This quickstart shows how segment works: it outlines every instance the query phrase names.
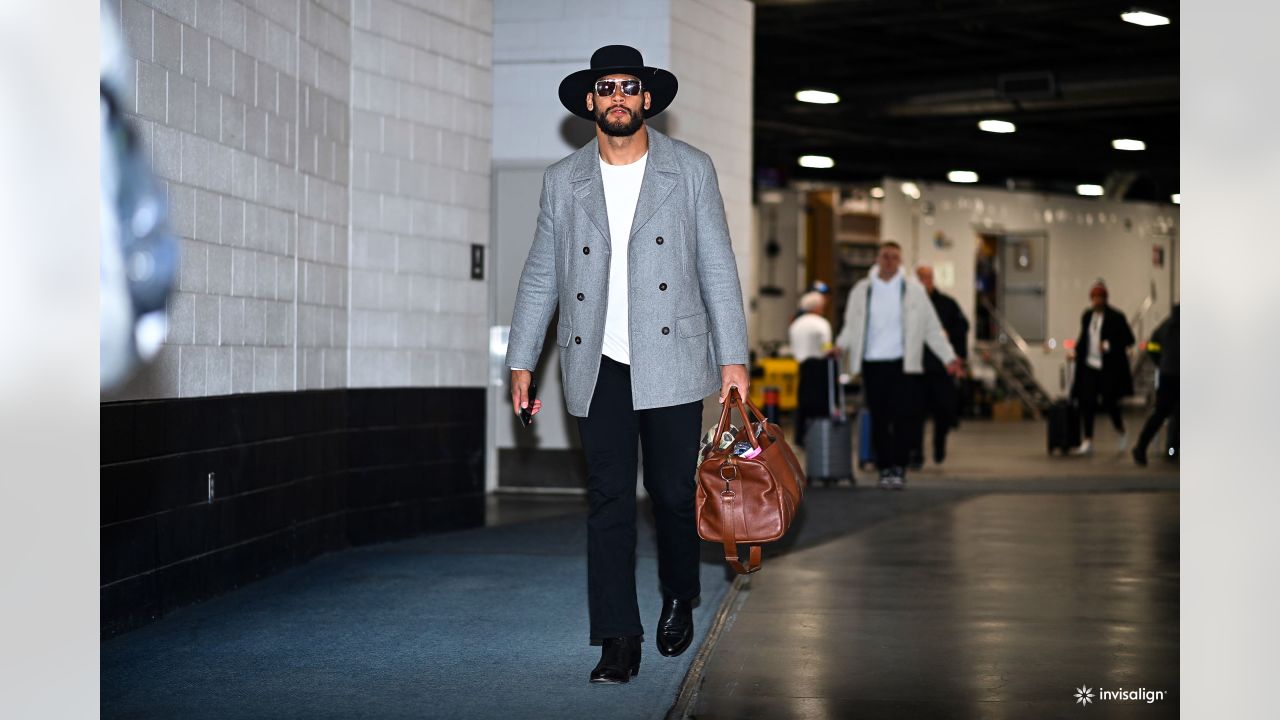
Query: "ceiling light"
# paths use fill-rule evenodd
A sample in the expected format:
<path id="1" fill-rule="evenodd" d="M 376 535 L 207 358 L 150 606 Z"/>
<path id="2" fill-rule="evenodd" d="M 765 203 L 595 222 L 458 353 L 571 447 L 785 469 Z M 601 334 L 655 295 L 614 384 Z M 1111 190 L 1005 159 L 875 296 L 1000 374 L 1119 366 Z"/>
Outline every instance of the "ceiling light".
<path id="1" fill-rule="evenodd" d="M 797 100 L 808 103 L 819 104 L 834 104 L 839 102 L 839 96 L 833 93 L 824 91 L 810 89 L 798 91 L 795 96 Z"/>
<path id="2" fill-rule="evenodd" d="M 947 177 L 949 181 L 957 183 L 974 183 L 978 181 L 978 176 L 976 172 L 964 170 L 955 170 L 947 173 Z"/>
<path id="3" fill-rule="evenodd" d="M 901 190 L 903 194 L 913 198 L 914 199 L 918 199 L 921 197 L 921 193 L 917 185 L 912 182 L 905 182 L 901 184 Z"/>
<path id="4" fill-rule="evenodd" d="M 1177 205 L 1180 205 L 1180 193 L 1176 193 L 1171 196 L 1172 202 Z"/>
<path id="5" fill-rule="evenodd" d="M 883 187 L 873 187 L 870 191 L 870 196 L 877 199 L 884 198 L 885 194 Z"/>
<path id="6" fill-rule="evenodd" d="M 994 133 L 1012 133 L 1016 131 L 1016 127 L 1013 123 L 1005 121 L 988 119 L 979 122 L 978 126 L 981 130 Z"/>
<path id="7" fill-rule="evenodd" d="M 815 155 L 807 155 L 799 157 L 798 161 L 799 165 L 803 167 L 824 169 L 833 167 L 834 163 L 833 159 L 827 156 Z"/>
<path id="8" fill-rule="evenodd" d="M 1118 150 L 1131 151 L 1141 151 L 1146 149 L 1145 143 L 1141 140 L 1129 139 L 1116 139 L 1112 141 L 1113 147 Z"/>
<path id="9" fill-rule="evenodd" d="M 1076 190 L 1079 195 L 1086 196 L 1100 196 L 1104 195 L 1104 189 L 1101 185 L 1091 184 L 1081 184 L 1076 186 Z"/>
<path id="10" fill-rule="evenodd" d="M 1169 18 L 1156 14 L 1141 10 L 1134 9 L 1121 14 L 1121 18 L 1125 21 L 1134 24 L 1146 27 L 1160 26 L 1170 24 Z"/>

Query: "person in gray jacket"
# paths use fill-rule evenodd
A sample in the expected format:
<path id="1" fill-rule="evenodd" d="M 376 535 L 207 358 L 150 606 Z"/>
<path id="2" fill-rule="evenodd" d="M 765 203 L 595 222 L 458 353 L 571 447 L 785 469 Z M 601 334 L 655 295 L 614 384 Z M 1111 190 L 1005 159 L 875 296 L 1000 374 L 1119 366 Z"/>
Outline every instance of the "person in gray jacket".
<path id="1" fill-rule="evenodd" d="M 635 585 L 637 439 L 643 449 L 644 484 L 652 501 L 658 538 L 659 577 L 663 598 L 655 639 L 660 653 L 671 657 L 683 653 L 693 637 L 692 605 L 699 595 L 699 542 L 695 522 L 695 478 L 704 398 L 718 389 L 721 403 L 734 385 L 745 398 L 748 388 L 746 323 L 740 284 L 715 169 L 707 154 L 649 128 L 644 121 L 663 111 L 675 97 L 678 81 L 669 71 L 645 66 L 639 50 L 614 44 L 595 51 L 588 69 L 571 74 L 559 85 L 560 102 L 573 114 L 596 123 L 596 138 L 545 171 L 534 239 L 519 283 L 507 350 L 513 412 L 541 410 L 540 400 L 529 406 L 528 389 L 552 315 L 559 308 L 556 333 L 567 411 L 577 418 L 588 471 L 588 597 L 591 641 L 602 646 L 601 660 L 589 675 L 592 683 L 625 683 L 638 673 L 642 632 Z"/>
<path id="2" fill-rule="evenodd" d="M 925 289 L 918 280 L 905 274 L 901 267 L 901 248 L 895 241 L 885 241 L 879 248 L 876 264 L 867 276 L 854 285 L 848 297 L 843 327 L 835 343 L 847 356 L 846 366 L 851 374 L 860 374 L 871 416 L 872 437 L 882 489 L 904 489 L 911 446 L 918 431 L 919 416 L 915 409 L 919 398 L 919 381 L 922 376 L 924 348 L 926 344 L 954 376 L 962 373 L 962 363 L 950 343 Z"/>

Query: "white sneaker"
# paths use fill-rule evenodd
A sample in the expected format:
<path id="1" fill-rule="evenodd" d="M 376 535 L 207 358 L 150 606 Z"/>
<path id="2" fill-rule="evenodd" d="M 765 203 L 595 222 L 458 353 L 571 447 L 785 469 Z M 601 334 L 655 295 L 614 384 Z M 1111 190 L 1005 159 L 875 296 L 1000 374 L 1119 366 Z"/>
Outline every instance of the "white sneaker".
<path id="1" fill-rule="evenodd" d="M 1120 438 L 1118 439 L 1117 448 L 1118 453 L 1123 453 L 1127 450 L 1129 442 L 1129 437 L 1126 431 L 1126 433 L 1121 434 Z"/>
<path id="2" fill-rule="evenodd" d="M 1080 456 L 1085 455 L 1092 454 L 1093 450 L 1091 440 L 1086 438 L 1081 445 L 1071 451 L 1072 455 Z"/>

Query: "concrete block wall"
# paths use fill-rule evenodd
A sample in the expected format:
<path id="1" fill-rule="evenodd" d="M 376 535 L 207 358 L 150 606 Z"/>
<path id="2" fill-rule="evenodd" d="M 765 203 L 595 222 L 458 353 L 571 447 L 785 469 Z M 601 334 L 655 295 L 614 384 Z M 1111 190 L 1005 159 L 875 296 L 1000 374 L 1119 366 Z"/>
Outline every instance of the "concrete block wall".
<path id="1" fill-rule="evenodd" d="M 353 386 L 438 385 L 483 385 L 486 373 L 488 308 L 486 282 L 470 279 L 471 244 L 488 245 L 489 228 L 492 91 L 492 5 L 487 2 L 398 2 L 394 0 L 356 0 L 353 35 L 352 99 L 351 382 Z"/>
<path id="2" fill-rule="evenodd" d="M 133 62 L 135 96 L 128 110 L 168 197 L 173 229 L 181 239 L 182 259 L 178 291 L 171 301 L 168 335 L 157 359 L 113 399 L 167 398 L 371 385 L 480 385 L 484 379 L 476 361 L 488 341 L 463 323 L 485 317 L 483 282 L 464 286 L 469 243 L 487 244 L 488 144 L 491 133 L 484 102 L 490 95 L 491 7 L 489 0 L 399 3 L 368 0 L 108 0 L 102 7 L 118 18 Z M 353 243 L 355 233 L 384 232 L 383 209 L 390 207 L 387 217 L 401 236 L 421 239 L 417 296 L 398 295 L 397 280 L 378 287 L 378 309 L 399 312 L 419 336 L 435 339 L 432 372 L 406 373 L 408 350 L 369 341 L 370 318 L 350 312 L 354 293 L 352 248 L 358 249 L 360 267 L 396 265 L 415 248 L 377 242 Z M 402 178 L 396 160 L 415 158 L 396 147 L 377 162 L 353 166 L 353 91 L 365 115 L 357 116 L 365 133 L 371 117 L 381 134 L 383 116 L 436 129 L 440 157 L 415 167 L 417 183 L 438 189 L 429 204 L 412 205 L 413 191 L 381 191 Z M 405 65 L 389 54 L 387 69 L 372 70 L 355 52 L 382 51 L 382 40 L 353 43 L 354 25 L 371 35 L 390 26 L 409 37 L 409 57 L 433 65 L 436 79 L 390 95 L 395 108 L 387 113 L 385 85 L 398 83 Z M 438 262 L 441 271 L 423 271 L 425 264 Z M 354 329 L 362 333 L 358 345 L 350 341 Z"/>
<path id="3" fill-rule="evenodd" d="M 752 241 L 752 157 L 754 42 L 754 5 L 746 0 L 673 0 L 670 4 L 670 68 L 679 78 L 678 111 L 673 112 L 667 126 L 668 133 L 707 152 L 715 163 L 744 294 L 749 294 L 755 286 Z"/>
<path id="4" fill-rule="evenodd" d="M 299 7 L 298 48 L 298 78 L 280 89 L 284 92 L 297 87 L 297 146 L 293 188 L 297 201 L 295 306 L 297 315 L 296 389 L 340 388 L 347 385 L 348 292 L 349 152 L 350 123 L 351 3 L 347 0 L 301 0 Z M 261 4 L 282 7 L 291 4 L 261 0 Z M 275 137 L 268 132 L 268 144 Z"/>

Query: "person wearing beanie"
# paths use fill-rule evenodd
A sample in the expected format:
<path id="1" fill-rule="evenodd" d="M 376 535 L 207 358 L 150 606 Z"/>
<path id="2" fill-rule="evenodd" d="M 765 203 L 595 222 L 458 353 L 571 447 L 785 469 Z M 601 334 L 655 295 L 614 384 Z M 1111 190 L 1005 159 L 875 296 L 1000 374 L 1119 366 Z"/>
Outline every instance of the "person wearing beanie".
<path id="1" fill-rule="evenodd" d="M 1091 307 L 1082 314 L 1080 332 L 1075 349 L 1075 378 L 1071 393 L 1078 402 L 1083 426 L 1083 442 L 1072 452 L 1076 454 L 1092 453 L 1095 415 L 1100 408 L 1108 413 L 1115 429 L 1121 436 L 1119 443 L 1122 452 L 1128 444 L 1119 402 L 1122 398 L 1133 394 L 1134 390 L 1127 352 L 1135 343 L 1134 335 L 1123 313 L 1108 304 L 1109 293 L 1103 280 L 1099 279 L 1090 289 Z"/>

